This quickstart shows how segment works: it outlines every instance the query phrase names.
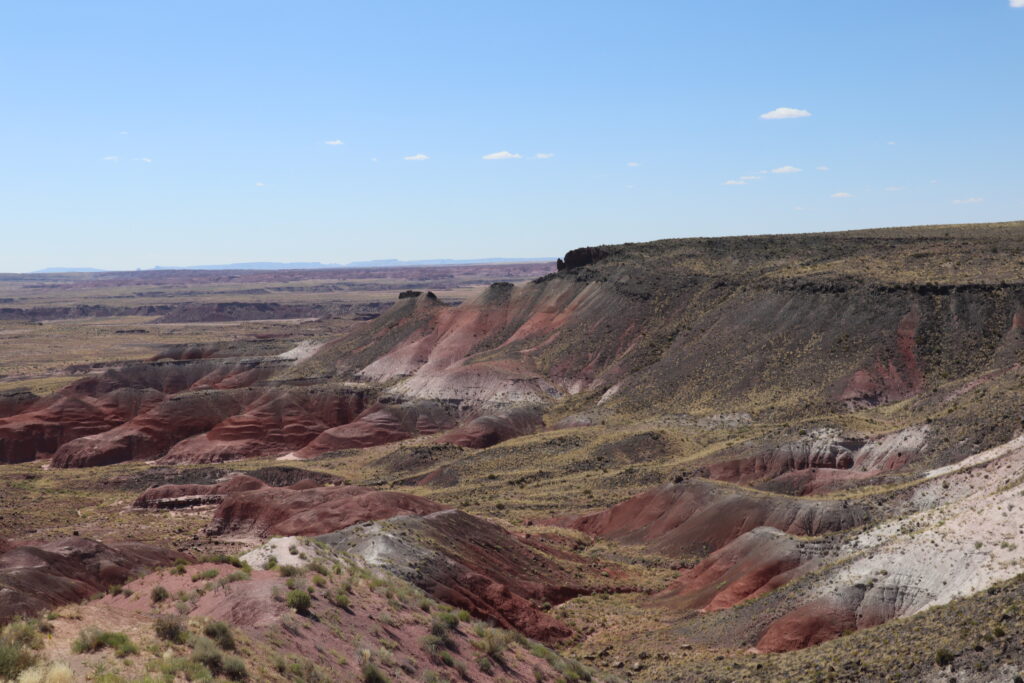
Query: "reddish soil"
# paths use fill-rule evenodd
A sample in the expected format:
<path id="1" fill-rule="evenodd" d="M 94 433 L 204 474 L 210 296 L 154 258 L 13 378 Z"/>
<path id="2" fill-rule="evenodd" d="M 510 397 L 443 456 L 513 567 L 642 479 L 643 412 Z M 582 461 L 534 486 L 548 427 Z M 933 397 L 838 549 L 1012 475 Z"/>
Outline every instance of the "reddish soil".
<path id="1" fill-rule="evenodd" d="M 758 597 L 781 586 L 811 570 L 816 565 L 814 553 L 803 549 L 804 544 L 790 536 L 771 528 L 761 527 L 746 533 L 710 555 L 692 569 L 683 570 L 679 578 L 663 591 L 654 596 L 655 603 L 678 609 L 697 609 L 712 611 L 729 608 L 745 600 Z"/>
<path id="2" fill-rule="evenodd" d="M 565 550 L 536 536 L 513 534 L 498 525 L 457 510 L 448 510 L 422 516 L 402 516 L 374 525 L 361 525 L 319 538 L 350 553 L 358 554 L 419 586 L 436 598 L 508 628 L 515 628 L 532 637 L 550 642 L 570 637 L 573 630 L 544 611 L 543 604 L 558 604 L 578 595 L 596 592 L 616 592 L 630 589 L 621 570 Z"/>
<path id="3" fill-rule="evenodd" d="M 0 550 L 0 625 L 19 615 L 31 615 L 60 605 L 79 601 L 104 591 L 109 586 L 126 582 L 144 570 L 157 566 L 170 564 L 183 555 L 145 544 L 125 543 L 108 545 L 81 537 L 71 537 L 36 547 L 23 545 Z"/>
<path id="4" fill-rule="evenodd" d="M 390 518 L 397 515 L 420 515 L 447 509 L 442 505 L 417 496 L 387 491 L 378 491 L 356 486 L 318 487 L 311 482 L 302 482 L 288 487 L 263 487 L 227 493 L 215 513 L 209 533 L 220 534 L 238 534 L 266 536 L 310 536 L 332 532 L 360 522 Z"/>
<path id="5" fill-rule="evenodd" d="M 843 501 L 793 499 L 789 497 L 764 494 L 696 479 L 650 490 L 601 512 L 574 518 L 559 518 L 553 522 L 598 536 L 630 543 L 643 544 L 657 552 L 671 556 L 716 550 L 743 534 L 761 526 L 772 527 L 793 535 L 812 536 L 859 526 L 869 519 L 868 512 L 860 504 Z"/>

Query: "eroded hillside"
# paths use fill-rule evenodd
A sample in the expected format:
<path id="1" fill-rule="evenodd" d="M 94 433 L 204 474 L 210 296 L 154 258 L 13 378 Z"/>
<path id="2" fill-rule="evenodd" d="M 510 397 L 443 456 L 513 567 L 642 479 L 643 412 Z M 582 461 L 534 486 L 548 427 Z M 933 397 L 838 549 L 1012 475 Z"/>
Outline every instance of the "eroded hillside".
<path id="1" fill-rule="evenodd" d="M 0 459 L 8 476 L 0 502 L 4 533 L 16 547 L 38 546 L 73 533 L 106 541 L 146 541 L 195 559 L 212 550 L 241 554 L 275 537 L 315 537 L 330 552 L 494 624 L 516 630 L 593 666 L 600 676 L 645 680 L 797 677 L 851 679 L 877 675 L 875 664 L 838 655 L 845 641 L 860 653 L 874 642 L 893 657 L 907 647 L 908 678 L 1002 676 L 1024 665 L 1012 639 L 1019 630 L 1016 602 L 991 615 L 991 591 L 1015 595 L 1023 542 L 1024 222 L 981 226 L 942 226 L 823 234 L 680 240 L 580 249 L 567 254 L 556 272 L 522 284 L 494 283 L 456 306 L 426 290 L 404 292 L 384 313 L 329 338 L 261 355 L 227 344 L 167 348 L 150 360 L 111 367 L 45 397 L 13 392 L 0 397 Z M 922 656 L 919 635 L 945 624 L 969 632 L 960 645 L 946 640 Z M 974 603 L 999 628 L 964 622 Z M 399 663 L 372 656 L 369 661 L 400 680 Z M 835 663 L 800 669 L 819 649 Z M 22 516 L 18 511 L 40 503 L 51 507 Z M 911 638 L 891 636 L 905 622 Z"/>

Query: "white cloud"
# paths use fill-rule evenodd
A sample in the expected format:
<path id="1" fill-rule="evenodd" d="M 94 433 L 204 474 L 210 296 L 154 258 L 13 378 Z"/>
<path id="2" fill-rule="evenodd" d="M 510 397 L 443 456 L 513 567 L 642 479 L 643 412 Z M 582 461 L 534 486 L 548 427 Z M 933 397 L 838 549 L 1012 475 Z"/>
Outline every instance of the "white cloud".
<path id="1" fill-rule="evenodd" d="M 626 165 L 629 167 L 639 167 L 640 165 L 640 163 L 636 162 L 628 162 Z"/>
<path id="2" fill-rule="evenodd" d="M 482 157 L 485 160 L 497 160 L 518 159 L 522 158 L 520 154 L 512 153 L 504 149 L 503 151 L 487 154 Z"/>
<path id="3" fill-rule="evenodd" d="M 111 162 L 115 162 L 119 161 L 119 157 L 117 156 L 106 156 L 102 158 L 102 160 Z"/>
<path id="4" fill-rule="evenodd" d="M 890 186 L 883 189 L 888 192 L 896 192 L 904 190 L 905 188 L 901 186 Z"/>
<path id="5" fill-rule="evenodd" d="M 329 145 L 336 146 L 345 144 L 339 139 L 335 139 L 337 140 L 333 140 L 325 141 L 324 144 Z"/>
<path id="6" fill-rule="evenodd" d="M 786 119 L 803 118 L 813 116 L 810 112 L 805 110 L 785 107 L 781 107 L 761 115 L 760 118 L 768 120 L 775 120 Z"/>
<path id="7" fill-rule="evenodd" d="M 556 155 L 553 153 L 537 153 L 534 158 L 541 159 L 549 159 L 554 157 Z"/>
<path id="8" fill-rule="evenodd" d="M 984 201 L 982 198 L 976 197 L 972 197 L 970 198 L 953 200 L 952 204 L 956 205 L 973 204 L 980 203 Z"/>
<path id="9" fill-rule="evenodd" d="M 841 199 L 852 198 L 853 196 L 852 194 L 845 192 L 839 192 L 831 195 L 831 198 Z"/>
<path id="10" fill-rule="evenodd" d="M 119 134 L 122 135 L 127 135 L 128 133 L 128 131 L 119 131 Z"/>
<path id="11" fill-rule="evenodd" d="M 828 171 L 831 169 L 827 166 L 824 165 L 816 167 L 816 170 L 826 172 L 824 171 Z"/>
<path id="12" fill-rule="evenodd" d="M 1010 0 L 1010 7 L 1013 8 L 1024 8 L 1024 0 Z"/>
<path id="13" fill-rule="evenodd" d="M 741 180 L 729 180 L 724 183 L 724 185 L 734 186 L 739 185 L 744 185 L 748 184 L 745 181 Z"/>
<path id="14" fill-rule="evenodd" d="M 888 141 L 886 144 L 890 146 L 895 146 L 897 143 L 894 141 Z"/>
<path id="15" fill-rule="evenodd" d="M 415 155 L 402 157 L 408 161 L 424 161 L 429 159 L 429 156 L 422 154 L 417 154 Z"/>
<path id="16" fill-rule="evenodd" d="M 266 185 L 262 182 L 257 182 L 254 184 L 258 187 L 263 187 Z"/>
<path id="17" fill-rule="evenodd" d="M 146 163 L 152 163 L 152 159 L 150 158 L 143 157 L 141 158 L 136 158 L 132 160 L 139 161 Z"/>
<path id="18" fill-rule="evenodd" d="M 801 169 L 790 165 L 786 165 L 772 170 L 771 173 L 776 174 L 795 173 L 803 171 Z"/>

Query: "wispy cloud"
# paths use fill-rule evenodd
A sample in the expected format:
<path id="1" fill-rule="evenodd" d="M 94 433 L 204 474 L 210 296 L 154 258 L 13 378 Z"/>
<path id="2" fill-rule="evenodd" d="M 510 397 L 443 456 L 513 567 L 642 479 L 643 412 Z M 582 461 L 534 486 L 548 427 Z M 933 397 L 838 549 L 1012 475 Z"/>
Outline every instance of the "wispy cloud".
<path id="1" fill-rule="evenodd" d="M 136 161 L 140 161 L 146 163 L 152 163 L 152 158 L 143 157 L 141 158 L 135 158 L 132 160 Z"/>
<path id="2" fill-rule="evenodd" d="M 797 173 L 802 171 L 802 169 L 790 165 L 786 165 L 772 170 L 771 173 L 776 174 Z"/>
<path id="3" fill-rule="evenodd" d="M 625 164 L 629 167 L 639 167 L 641 163 L 632 161 Z"/>
<path id="4" fill-rule="evenodd" d="M 257 187 L 264 187 L 265 185 L 265 183 L 261 182 L 256 182 L 255 185 Z"/>
<path id="5" fill-rule="evenodd" d="M 1024 8 L 1024 0 L 1010 0 L 1010 7 L 1015 8 Z"/>
<path id="6" fill-rule="evenodd" d="M 824 172 L 829 171 L 830 169 L 827 165 L 816 166 L 816 170 Z"/>
<path id="7" fill-rule="evenodd" d="M 323 143 L 327 145 L 336 146 L 342 145 L 345 143 L 339 139 L 335 139 L 337 140 L 332 140 L 326 141 Z"/>
<path id="8" fill-rule="evenodd" d="M 853 196 L 852 194 L 845 192 L 838 192 L 831 195 L 831 198 L 840 199 L 852 198 Z"/>
<path id="9" fill-rule="evenodd" d="M 982 203 L 984 200 L 978 197 L 972 197 L 970 198 L 953 200 L 952 204 L 956 205 L 973 204 Z M 1024 4 L 1020 5 L 1024 7 Z"/>
<path id="10" fill-rule="evenodd" d="M 554 153 L 537 153 L 534 158 L 541 159 L 550 159 L 556 156 L 555 155 Z"/>
<path id="11" fill-rule="evenodd" d="M 523 157 L 519 154 L 510 152 L 504 149 L 503 151 L 487 154 L 482 157 L 485 160 L 498 160 L 519 159 Z"/>
<path id="12" fill-rule="evenodd" d="M 729 180 L 722 184 L 730 186 L 746 185 L 747 183 L 742 180 Z"/>
<path id="13" fill-rule="evenodd" d="M 103 161 L 114 162 L 120 161 L 118 156 L 106 156 L 102 158 Z"/>
<path id="14" fill-rule="evenodd" d="M 417 154 L 415 155 L 402 157 L 407 161 L 424 161 L 429 159 L 429 156 L 422 154 Z"/>
<path id="15" fill-rule="evenodd" d="M 901 186 L 889 186 L 883 189 L 887 192 L 896 192 L 904 190 L 905 188 Z"/>
<path id="16" fill-rule="evenodd" d="M 785 107 L 781 107 L 763 114 L 759 117 L 762 119 L 771 120 L 802 118 L 813 116 L 810 112 L 806 110 Z"/>
<path id="17" fill-rule="evenodd" d="M 753 181 L 760 180 L 762 176 L 758 175 L 745 175 L 747 176 L 742 176 L 741 175 L 740 180 L 745 181 Z"/>

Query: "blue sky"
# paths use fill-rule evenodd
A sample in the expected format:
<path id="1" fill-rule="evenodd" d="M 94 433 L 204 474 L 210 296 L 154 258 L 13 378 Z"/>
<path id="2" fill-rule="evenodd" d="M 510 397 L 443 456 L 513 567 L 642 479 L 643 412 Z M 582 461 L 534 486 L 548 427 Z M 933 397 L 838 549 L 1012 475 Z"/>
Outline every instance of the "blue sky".
<path id="1" fill-rule="evenodd" d="M 1013 220 L 1024 216 L 1024 0 L 782 0 L 574 1 L 174 2 L 35 1 L 0 3 L 0 272 L 63 265 L 123 268 L 262 260 L 343 262 L 363 259 L 557 255 L 575 246 L 684 236 L 806 231 L 913 224 Z M 781 107 L 811 116 L 762 118 Z"/>

